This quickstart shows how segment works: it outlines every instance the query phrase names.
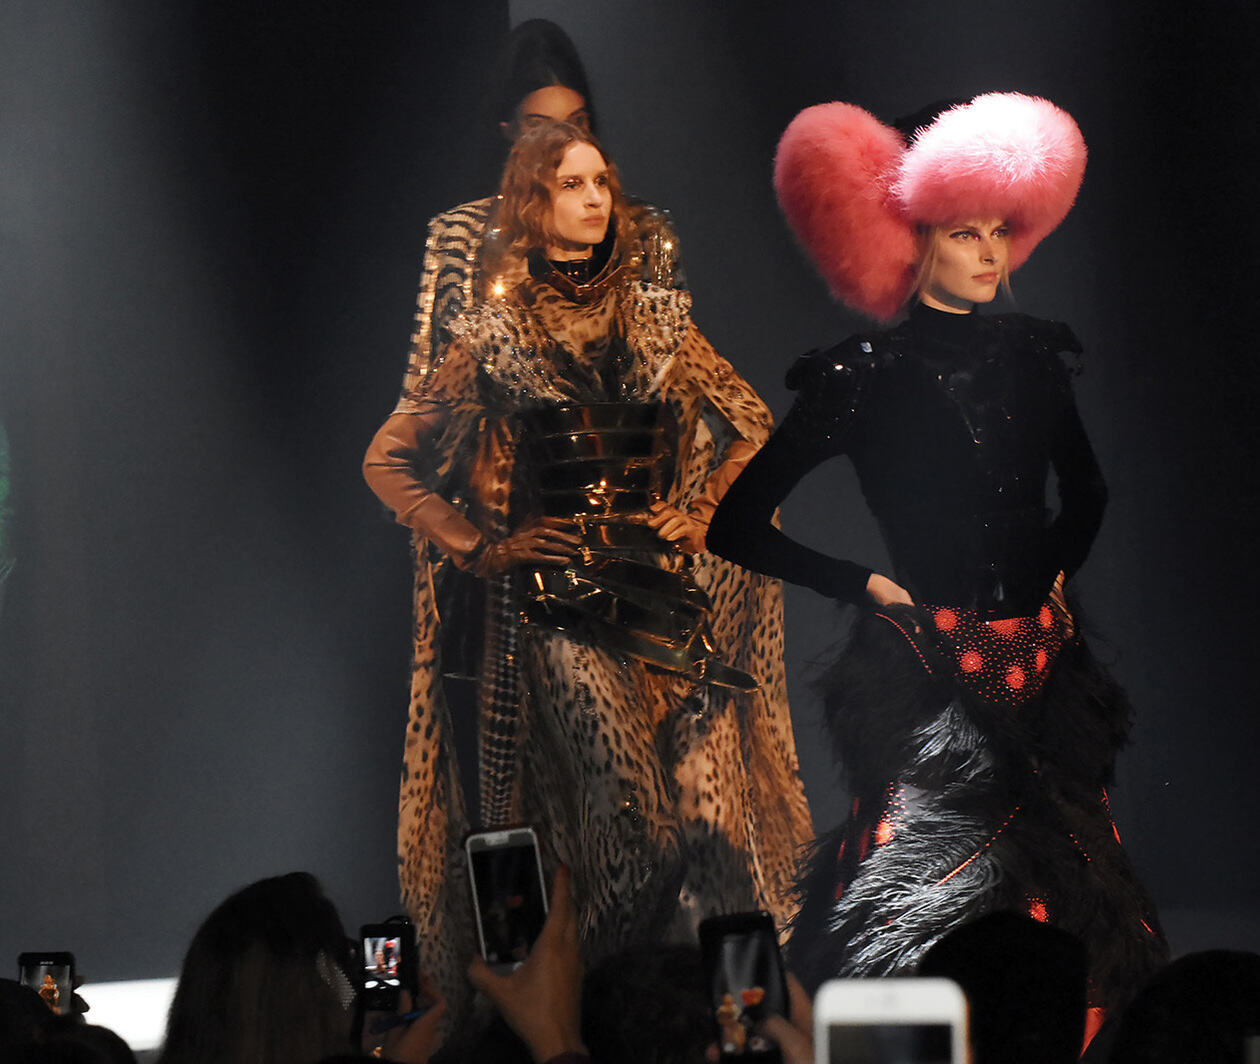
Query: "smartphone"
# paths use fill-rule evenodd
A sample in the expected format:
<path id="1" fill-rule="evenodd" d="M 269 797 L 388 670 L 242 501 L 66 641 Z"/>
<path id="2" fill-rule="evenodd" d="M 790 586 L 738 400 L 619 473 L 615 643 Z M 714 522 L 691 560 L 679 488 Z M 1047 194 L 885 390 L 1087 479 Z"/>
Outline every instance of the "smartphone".
<path id="1" fill-rule="evenodd" d="M 721 1061 L 773 1062 L 781 1059 L 779 1048 L 756 1032 L 762 1021 L 770 1013 L 787 1017 L 789 1011 L 787 991 L 774 922 L 769 912 L 758 911 L 711 917 L 702 921 L 699 929 L 704 968 L 711 999 Z"/>
<path id="2" fill-rule="evenodd" d="M 74 1015 L 73 1003 L 75 972 L 74 954 L 66 951 L 49 951 L 45 952 L 22 952 L 18 958 L 19 982 L 35 990 L 50 1010 L 59 1015 Z"/>
<path id="3" fill-rule="evenodd" d="M 967 1057 L 967 1004 L 961 988 L 951 980 L 938 978 L 835 979 L 822 985 L 814 1001 L 815 1064 L 965 1064 Z"/>
<path id="4" fill-rule="evenodd" d="M 492 832 L 473 833 L 466 841 L 470 883 L 481 954 L 488 964 L 498 972 L 507 973 L 521 966 L 541 931 L 547 915 L 546 896 L 536 833 L 531 827 L 524 827 Z"/>
<path id="5" fill-rule="evenodd" d="M 418 960 L 413 926 L 409 920 L 399 917 L 386 922 L 362 925 L 360 933 L 362 963 L 361 972 L 361 1000 L 365 1011 L 397 1012 L 400 992 L 404 986 L 408 989 L 414 1001 L 418 990 Z"/>

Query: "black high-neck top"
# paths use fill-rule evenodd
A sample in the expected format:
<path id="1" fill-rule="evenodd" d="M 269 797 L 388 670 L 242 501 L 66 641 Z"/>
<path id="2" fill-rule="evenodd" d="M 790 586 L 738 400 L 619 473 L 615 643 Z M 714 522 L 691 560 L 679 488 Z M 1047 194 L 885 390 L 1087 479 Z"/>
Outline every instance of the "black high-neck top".
<path id="1" fill-rule="evenodd" d="M 1107 490 L 1077 412 L 1067 373 L 1058 355 L 1081 350 L 1068 327 L 1019 315 L 995 317 L 951 314 L 917 304 L 905 322 L 889 331 L 854 337 L 830 350 L 801 357 L 787 376 L 799 396 L 783 423 L 730 490 L 710 523 L 709 549 L 740 564 L 851 602 L 864 602 L 870 568 L 807 548 L 773 528 L 773 512 L 807 472 L 829 457 L 847 453 L 854 464 L 864 496 L 879 521 L 894 566 L 891 576 L 919 603 L 975 608 L 988 616 L 1030 615 L 1046 598 L 1060 569 L 1070 577 L 1085 559 L 1101 522 Z M 1046 508 L 1049 470 L 1055 471 L 1059 504 L 1056 515 Z"/>

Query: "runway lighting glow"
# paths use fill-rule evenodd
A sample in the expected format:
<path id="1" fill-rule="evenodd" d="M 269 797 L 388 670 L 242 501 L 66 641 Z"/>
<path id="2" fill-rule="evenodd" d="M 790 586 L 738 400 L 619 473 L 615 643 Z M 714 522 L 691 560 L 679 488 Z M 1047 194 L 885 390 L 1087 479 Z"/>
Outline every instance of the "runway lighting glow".
<path id="1" fill-rule="evenodd" d="M 114 1030 L 136 1053 L 159 1048 L 164 1037 L 167 1018 L 177 981 L 173 978 L 167 978 L 84 984 L 77 992 L 91 1008 L 85 1018 L 88 1022 Z"/>

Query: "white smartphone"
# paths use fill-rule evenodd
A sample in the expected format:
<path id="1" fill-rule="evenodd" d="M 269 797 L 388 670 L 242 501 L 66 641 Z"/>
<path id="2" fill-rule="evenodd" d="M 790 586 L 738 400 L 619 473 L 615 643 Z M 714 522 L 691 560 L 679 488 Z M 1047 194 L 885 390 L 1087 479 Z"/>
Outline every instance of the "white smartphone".
<path id="1" fill-rule="evenodd" d="M 546 919 L 547 905 L 536 833 L 530 826 L 494 832 L 473 833 L 466 841 L 470 883 L 481 954 L 490 966 L 499 972 L 511 972 L 525 960 Z"/>
<path id="2" fill-rule="evenodd" d="M 823 984 L 814 1001 L 814 1039 L 816 1064 L 965 1064 L 968 1060 L 967 1002 L 961 988 L 951 980 L 936 978 L 838 979 Z"/>

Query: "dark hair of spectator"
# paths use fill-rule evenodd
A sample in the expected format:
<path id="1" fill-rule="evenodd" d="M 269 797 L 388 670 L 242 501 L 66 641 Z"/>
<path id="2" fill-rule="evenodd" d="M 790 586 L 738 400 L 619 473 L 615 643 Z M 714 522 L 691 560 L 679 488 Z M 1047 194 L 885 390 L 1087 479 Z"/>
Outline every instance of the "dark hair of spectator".
<path id="1" fill-rule="evenodd" d="M 970 1004 L 970 1036 L 975 1064 L 1001 1064 L 1015 1060 L 1023 1064 L 1074 1064 L 1081 1052 L 1087 1003 L 1088 961 L 1084 946 L 1073 934 L 1015 912 L 996 912 L 953 929 L 928 950 L 919 967 L 918 975 L 950 978 L 961 986 Z"/>
<path id="2" fill-rule="evenodd" d="M 627 950 L 611 957 L 589 972 L 583 985 L 582 1034 L 592 1059 L 603 1064 L 705 1064 L 707 1047 L 716 1041 L 716 1030 L 699 948 L 691 944 Z"/>
<path id="3" fill-rule="evenodd" d="M 349 954 L 341 919 L 313 876 L 303 872 L 258 881 L 229 897 L 212 912 L 194 936 L 186 954 L 171 1009 L 160 1064 L 309 1064 L 348 1048 L 349 1015 L 329 977 L 338 968 L 344 973 Z"/>
<path id="4" fill-rule="evenodd" d="M 82 1023 L 72 1017 L 54 1017 L 54 1023 L 46 1030 L 42 1041 L 2 1058 L 6 1064 L 136 1064 L 136 1057 L 124 1039 L 106 1027 Z"/>
<path id="5" fill-rule="evenodd" d="M 55 1018 L 36 991 L 14 980 L 0 979 L 0 1059 L 9 1060 L 9 1049 L 36 1040 Z"/>
<path id="6" fill-rule="evenodd" d="M 1254 1058 L 1245 1055 L 1248 1039 L 1260 1040 L 1260 953 L 1214 950 L 1184 955 L 1152 978 L 1122 1014 L 1110 1055 L 1111 1064 L 1237 1064 Z"/>

